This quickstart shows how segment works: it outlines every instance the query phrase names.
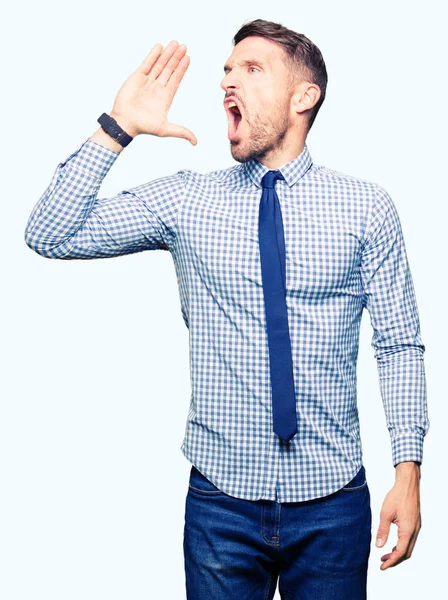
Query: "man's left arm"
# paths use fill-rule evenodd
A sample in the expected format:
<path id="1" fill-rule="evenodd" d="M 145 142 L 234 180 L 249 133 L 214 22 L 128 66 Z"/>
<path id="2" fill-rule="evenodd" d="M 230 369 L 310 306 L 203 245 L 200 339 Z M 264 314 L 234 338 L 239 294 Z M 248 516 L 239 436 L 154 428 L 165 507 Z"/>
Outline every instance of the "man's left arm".
<path id="1" fill-rule="evenodd" d="M 377 546 L 383 547 L 387 540 L 391 523 L 398 525 L 398 541 L 392 552 L 382 556 L 381 571 L 396 565 L 411 556 L 421 525 L 420 502 L 420 467 L 423 456 L 423 441 L 430 424 L 427 408 L 425 371 L 423 358 L 425 347 L 422 341 L 415 293 L 400 220 L 394 203 L 386 190 L 377 185 L 368 227 L 362 248 L 361 273 L 364 292 L 364 305 L 369 312 L 373 330 L 372 345 L 377 363 L 381 395 L 391 440 L 393 465 L 396 471 L 395 484 L 384 500 L 380 516 L 380 523 L 377 535 Z"/>

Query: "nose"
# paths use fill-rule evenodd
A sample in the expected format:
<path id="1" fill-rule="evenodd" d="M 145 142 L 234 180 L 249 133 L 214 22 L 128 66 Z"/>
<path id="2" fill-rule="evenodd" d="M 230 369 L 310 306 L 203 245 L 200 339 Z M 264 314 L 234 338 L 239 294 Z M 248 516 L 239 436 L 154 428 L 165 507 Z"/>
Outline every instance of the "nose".
<path id="1" fill-rule="evenodd" d="M 225 75 L 220 84 L 220 86 L 226 93 L 228 88 L 239 89 L 239 82 L 237 77 L 230 72 L 226 74 Z"/>

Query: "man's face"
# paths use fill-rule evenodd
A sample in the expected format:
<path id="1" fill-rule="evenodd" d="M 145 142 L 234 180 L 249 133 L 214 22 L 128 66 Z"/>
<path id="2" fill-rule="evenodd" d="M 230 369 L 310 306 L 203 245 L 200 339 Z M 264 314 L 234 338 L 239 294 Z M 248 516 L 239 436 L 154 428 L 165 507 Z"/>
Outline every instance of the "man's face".
<path id="1" fill-rule="evenodd" d="M 260 160 L 281 147 L 290 126 L 290 100 L 291 94 L 288 88 L 288 71 L 284 61 L 284 50 L 277 44 L 259 36 L 251 36 L 244 39 L 236 45 L 224 68 L 226 73 L 220 85 L 226 93 L 225 104 L 228 120 L 228 134 L 233 158 L 240 163 L 254 158 Z M 235 100 L 241 113 L 241 117 L 235 116 L 228 104 L 229 99 Z"/>

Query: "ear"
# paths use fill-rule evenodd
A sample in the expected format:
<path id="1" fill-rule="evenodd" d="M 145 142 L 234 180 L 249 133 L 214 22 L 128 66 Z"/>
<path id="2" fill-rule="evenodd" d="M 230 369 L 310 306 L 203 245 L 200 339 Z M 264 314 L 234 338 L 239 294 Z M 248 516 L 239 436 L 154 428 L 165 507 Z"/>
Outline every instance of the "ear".
<path id="1" fill-rule="evenodd" d="M 297 86 L 297 91 L 293 94 L 291 102 L 292 102 L 292 108 L 299 113 L 309 110 L 318 102 L 321 95 L 321 91 L 318 85 L 310 82 L 303 82 Z"/>

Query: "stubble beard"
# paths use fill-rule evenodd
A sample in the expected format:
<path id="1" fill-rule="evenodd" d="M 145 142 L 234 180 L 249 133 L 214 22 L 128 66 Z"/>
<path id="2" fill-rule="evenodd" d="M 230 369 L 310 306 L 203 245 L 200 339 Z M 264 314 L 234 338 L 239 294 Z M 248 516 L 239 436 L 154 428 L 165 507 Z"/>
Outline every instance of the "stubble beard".
<path id="1" fill-rule="evenodd" d="M 231 142 L 231 149 L 232 157 L 238 162 L 243 163 L 249 160 L 255 159 L 261 162 L 267 156 L 281 147 L 284 141 L 288 128 L 288 109 L 284 107 L 283 111 L 277 110 L 274 118 L 263 119 L 258 116 L 252 117 L 246 117 L 246 121 L 243 126 L 249 131 L 243 137 L 236 142 Z"/>

